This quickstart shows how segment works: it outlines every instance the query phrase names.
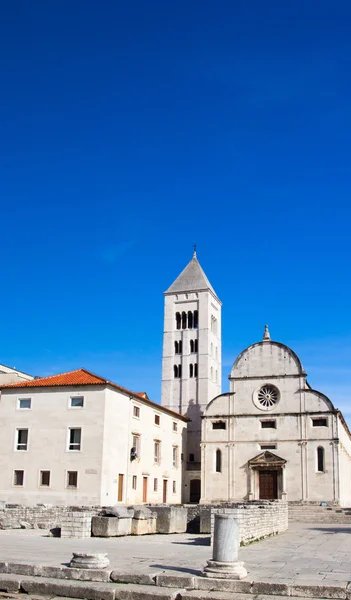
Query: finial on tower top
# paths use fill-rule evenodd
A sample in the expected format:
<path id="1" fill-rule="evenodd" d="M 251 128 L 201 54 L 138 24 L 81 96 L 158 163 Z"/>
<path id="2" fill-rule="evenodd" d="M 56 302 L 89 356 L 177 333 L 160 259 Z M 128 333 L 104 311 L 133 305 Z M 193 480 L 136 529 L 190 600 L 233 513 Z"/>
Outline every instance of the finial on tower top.
<path id="1" fill-rule="evenodd" d="M 269 330 L 268 325 L 265 325 L 264 333 L 263 337 L 263 341 L 268 341 L 272 338 L 270 338 L 270 334 Z"/>
<path id="2" fill-rule="evenodd" d="M 193 254 L 193 258 L 194 258 L 198 255 L 196 253 L 197 245 L 195 242 L 193 245 L 193 250 L 194 250 Z"/>

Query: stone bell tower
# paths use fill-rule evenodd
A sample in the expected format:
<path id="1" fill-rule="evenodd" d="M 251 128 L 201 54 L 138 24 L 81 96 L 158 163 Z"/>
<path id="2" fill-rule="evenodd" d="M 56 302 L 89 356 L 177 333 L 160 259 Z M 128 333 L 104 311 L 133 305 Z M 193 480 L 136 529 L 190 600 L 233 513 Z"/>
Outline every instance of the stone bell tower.
<path id="1" fill-rule="evenodd" d="M 186 467 L 184 482 L 184 502 L 197 501 L 200 495 L 201 452 L 200 448 L 201 434 L 201 415 L 210 400 L 221 393 L 221 303 L 199 263 L 195 251 L 192 259 L 165 293 L 162 377 L 162 405 L 189 417 L 192 421 L 188 424 L 187 447 L 187 456 L 183 457 Z"/>

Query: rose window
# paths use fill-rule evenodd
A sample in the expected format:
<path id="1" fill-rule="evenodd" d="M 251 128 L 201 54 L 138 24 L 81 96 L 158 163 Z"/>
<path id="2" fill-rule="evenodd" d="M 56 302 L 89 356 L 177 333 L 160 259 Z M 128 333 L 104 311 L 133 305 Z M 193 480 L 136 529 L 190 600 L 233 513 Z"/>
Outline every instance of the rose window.
<path id="1" fill-rule="evenodd" d="M 269 385 L 263 385 L 258 392 L 257 398 L 260 405 L 265 408 L 271 408 L 277 404 L 279 397 L 278 389 L 273 386 Z"/>

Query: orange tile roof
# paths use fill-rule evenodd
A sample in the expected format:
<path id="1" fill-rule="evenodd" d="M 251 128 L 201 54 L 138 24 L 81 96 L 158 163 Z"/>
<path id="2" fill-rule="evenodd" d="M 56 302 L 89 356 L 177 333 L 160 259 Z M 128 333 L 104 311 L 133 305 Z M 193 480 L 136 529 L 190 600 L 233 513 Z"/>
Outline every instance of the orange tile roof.
<path id="1" fill-rule="evenodd" d="M 0 385 L 0 391 L 8 389 L 21 388 L 55 387 L 64 386 L 104 385 L 109 385 L 142 401 L 177 417 L 183 418 L 181 419 L 189 422 L 189 419 L 183 415 L 164 407 L 150 400 L 145 392 L 139 393 L 133 392 L 123 387 L 82 368 L 77 370 L 61 374 L 25 381 L 18 383 L 12 383 L 4 385 Z"/>

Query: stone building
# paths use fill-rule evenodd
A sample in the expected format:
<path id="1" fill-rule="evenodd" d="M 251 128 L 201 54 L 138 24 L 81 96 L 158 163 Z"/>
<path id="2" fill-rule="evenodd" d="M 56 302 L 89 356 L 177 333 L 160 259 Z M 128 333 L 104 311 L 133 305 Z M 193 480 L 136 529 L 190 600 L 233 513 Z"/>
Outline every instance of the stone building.
<path id="1" fill-rule="evenodd" d="M 1 396 L 0 409 L 0 501 L 30 505 L 41 503 L 57 505 L 102 505 L 152 503 L 180 503 L 182 499 L 182 455 L 185 451 L 187 418 L 150 401 L 145 394 L 135 393 L 83 369 L 53 376 L 0 385 Z"/>
<path id="2" fill-rule="evenodd" d="M 22 372 L 16 369 L 15 367 L 13 368 L 0 364 L 0 385 L 4 385 L 10 383 L 19 383 L 25 381 L 33 380 L 34 378 L 33 376 Z"/>
<path id="3" fill-rule="evenodd" d="M 200 498 L 200 465 L 201 417 L 209 401 L 221 392 L 221 303 L 200 265 L 195 252 L 193 258 L 165 293 L 162 375 L 162 406 L 188 416 L 191 420 L 188 427 L 187 440 L 187 453 L 185 457 L 184 490 L 184 502 L 198 502 Z"/>
<path id="4" fill-rule="evenodd" d="M 351 506 L 351 437 L 350 432 L 341 413 L 324 394 L 311 388 L 306 379 L 306 374 L 299 358 L 292 350 L 283 344 L 271 340 L 267 325 L 262 341 L 251 345 L 241 353 L 234 363 L 230 376 L 230 392 L 219 395 L 210 401 L 204 412 L 202 425 L 201 476 L 202 482 L 201 503 L 236 500 L 283 499 L 291 501 L 316 502 L 326 501 L 344 506 Z"/>

